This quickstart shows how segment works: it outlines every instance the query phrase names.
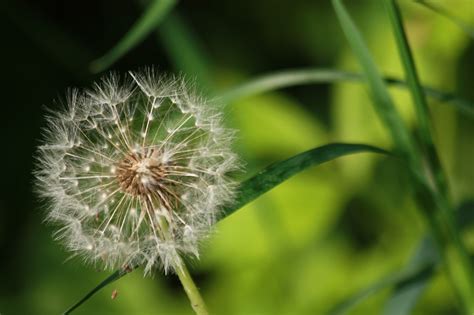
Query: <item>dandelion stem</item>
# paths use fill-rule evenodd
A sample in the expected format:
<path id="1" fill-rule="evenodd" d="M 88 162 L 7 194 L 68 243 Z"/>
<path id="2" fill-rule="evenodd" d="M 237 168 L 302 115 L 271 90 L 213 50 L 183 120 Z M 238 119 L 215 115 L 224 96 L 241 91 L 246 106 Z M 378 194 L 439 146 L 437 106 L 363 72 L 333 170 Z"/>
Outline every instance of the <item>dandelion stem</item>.
<path id="1" fill-rule="evenodd" d="M 180 259 L 178 264 L 180 264 L 174 268 L 191 303 L 192 307 L 197 315 L 209 315 L 207 308 L 203 299 L 199 292 L 199 291 L 194 282 L 184 262 Z"/>

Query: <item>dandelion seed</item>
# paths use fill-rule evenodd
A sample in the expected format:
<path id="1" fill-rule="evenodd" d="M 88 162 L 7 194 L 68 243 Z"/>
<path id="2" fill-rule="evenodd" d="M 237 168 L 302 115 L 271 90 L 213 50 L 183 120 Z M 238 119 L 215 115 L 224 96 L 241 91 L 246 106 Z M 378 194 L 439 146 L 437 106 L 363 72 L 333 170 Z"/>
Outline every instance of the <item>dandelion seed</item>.
<path id="1" fill-rule="evenodd" d="M 118 294 L 117 288 L 116 290 L 115 288 L 112 292 L 111 297 L 112 300 L 115 300 L 117 298 Z"/>
<path id="2" fill-rule="evenodd" d="M 181 254 L 198 257 L 198 242 L 208 235 L 219 210 L 234 197 L 235 184 L 226 174 L 238 168 L 236 155 L 230 150 L 233 132 L 223 127 L 221 115 L 188 87 L 183 79 L 162 77 L 152 70 L 147 70 L 143 73 L 130 73 L 123 81 L 116 75 L 107 76 L 91 90 L 81 92 L 74 90 L 70 94 L 66 110 L 49 117 L 44 133 L 44 144 L 39 147 L 36 175 L 39 193 L 50 201 L 48 220 L 61 226 L 56 236 L 63 241 L 68 249 L 82 256 L 86 261 L 116 269 L 129 265 L 144 265 L 146 274 L 159 266 L 169 272 Z"/>

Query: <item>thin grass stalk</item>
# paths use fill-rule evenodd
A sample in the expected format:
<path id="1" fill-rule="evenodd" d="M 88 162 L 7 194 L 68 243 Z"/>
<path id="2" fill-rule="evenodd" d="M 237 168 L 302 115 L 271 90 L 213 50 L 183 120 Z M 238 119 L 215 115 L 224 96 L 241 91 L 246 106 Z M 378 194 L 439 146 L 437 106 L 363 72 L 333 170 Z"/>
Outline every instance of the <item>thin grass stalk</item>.
<path id="1" fill-rule="evenodd" d="M 454 218 L 445 195 L 441 194 L 437 184 L 432 184 L 433 180 L 430 176 L 432 171 L 432 163 L 428 163 L 428 173 L 426 167 L 424 152 L 417 147 L 396 109 L 385 84 L 361 35 L 344 6 L 341 0 L 333 0 L 334 7 L 344 32 L 366 75 L 373 99 L 375 108 L 379 116 L 390 132 L 396 146 L 407 163 L 408 168 L 417 187 L 416 196 L 418 203 L 431 231 L 442 254 L 446 269 L 466 314 L 474 314 L 471 284 L 471 270 L 469 258 L 454 223 Z M 430 132 L 429 123 L 427 116 L 423 116 L 425 132 Z M 426 109 L 420 106 L 418 110 L 421 115 L 425 114 Z M 413 75 L 411 88 L 416 89 L 416 82 Z M 424 96 L 420 93 L 417 97 Z M 410 66 L 409 62 L 404 64 Z M 427 136 L 431 138 L 431 133 Z"/>
<path id="2" fill-rule="evenodd" d="M 418 129 L 422 147 L 423 157 L 427 162 L 427 170 L 428 174 L 424 177 L 432 177 L 434 182 L 435 188 L 430 197 L 435 201 L 435 206 L 438 210 L 435 219 L 431 224 L 439 226 L 437 230 L 440 230 L 443 234 L 437 237 L 447 240 L 442 249 L 449 273 L 467 314 L 474 314 L 474 300 L 472 284 L 472 268 L 466 248 L 462 241 L 459 231 L 455 228 L 455 221 L 452 209 L 449 204 L 447 196 L 448 189 L 445 177 L 434 143 L 432 136 L 430 119 L 426 97 L 420 82 L 413 57 L 403 25 L 401 13 L 399 8 L 395 0 L 384 0 L 384 4 L 387 10 L 395 37 L 401 61 L 405 72 L 406 80 L 409 86 L 416 112 L 419 125 Z"/>

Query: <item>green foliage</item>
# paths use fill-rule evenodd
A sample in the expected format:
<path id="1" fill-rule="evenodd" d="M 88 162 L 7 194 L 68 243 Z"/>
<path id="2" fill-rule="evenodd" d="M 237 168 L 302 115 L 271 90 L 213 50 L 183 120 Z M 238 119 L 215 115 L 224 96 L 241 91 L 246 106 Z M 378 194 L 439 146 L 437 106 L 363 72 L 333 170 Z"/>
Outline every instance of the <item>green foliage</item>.
<path id="1" fill-rule="evenodd" d="M 4 146 L 15 155 L 5 154 L 4 178 L 15 178 L 15 184 L 4 188 L 5 196 L 0 203 L 1 250 L 5 253 L 0 299 L 0 312 L 7 314 L 57 313 L 105 274 L 85 270 L 77 260 L 62 264 L 67 257 L 51 240 L 49 228 L 40 227 L 41 215 L 32 211 L 29 170 L 20 170 L 31 164 L 30 157 L 39 128 L 42 104 L 48 104 L 68 85 L 88 85 L 93 79 L 90 69 L 100 72 L 113 66 L 121 71 L 130 69 L 129 61 L 120 58 L 133 50 L 144 58 L 135 60 L 133 66 L 156 64 L 166 72 L 183 72 L 219 102 L 226 104 L 227 119 L 240 130 L 237 146 L 247 164 L 247 174 L 258 174 L 243 181 L 235 205 L 227 208 L 216 234 L 203 244 L 200 261 L 193 262 L 193 272 L 212 313 L 233 315 L 248 314 L 454 314 L 461 309 L 462 287 L 452 283 L 465 281 L 465 289 L 471 280 L 464 274 L 466 255 L 458 251 L 466 245 L 472 252 L 472 207 L 453 212 L 451 205 L 472 197 L 472 119 L 474 112 L 472 89 L 472 44 L 466 34 L 473 36 L 471 3 L 462 0 L 398 2 L 384 0 L 389 15 L 384 14 L 381 0 L 360 3 L 333 1 L 353 51 L 346 50 L 330 2 L 286 2 L 282 1 L 236 2 L 230 9 L 212 1 L 204 8 L 192 2 L 181 2 L 177 12 L 176 1 L 157 0 L 144 7 L 142 16 L 106 55 L 89 64 L 107 29 L 120 29 L 124 14 L 102 1 L 87 9 L 87 26 L 70 25 L 54 16 L 61 15 L 59 7 L 52 15 L 41 1 L 30 6 L 13 1 L 2 2 L 4 51 L 15 48 L 4 58 L 5 85 L 3 117 L 9 117 L 6 126 L 22 126 L 22 133 L 8 131 Z M 114 282 L 126 273 L 116 271 L 69 310 L 79 314 L 99 313 L 136 314 L 150 313 L 189 314 L 190 309 L 184 293 L 177 291 L 173 276 L 145 279 L 137 272 L 130 274 L 125 281 Z M 404 153 L 404 159 L 352 154 L 359 152 L 379 152 L 376 147 L 343 144 L 319 145 L 336 141 L 372 143 L 380 148 L 389 146 L 381 126 L 390 132 L 396 150 Z M 367 86 L 380 121 L 368 111 Z M 120 292 L 117 300 L 110 301 L 109 285 Z M 463 231 L 452 223 L 456 217 L 465 224 Z M 457 279 L 445 266 L 454 265 L 458 275 Z M 152 32 L 155 39 L 139 45 Z M 420 174 L 417 180 L 409 175 L 414 169 Z M 406 192 L 414 190 L 417 204 Z M 115 4 L 119 7 L 133 8 L 133 4 Z M 416 111 L 406 114 L 412 102 Z M 360 63 L 362 72 L 351 70 Z M 401 62 L 393 58 L 398 49 Z M 344 156 L 333 163 L 320 163 Z M 284 10 L 268 10 L 279 5 Z M 321 82 L 330 86 L 312 86 Z"/>

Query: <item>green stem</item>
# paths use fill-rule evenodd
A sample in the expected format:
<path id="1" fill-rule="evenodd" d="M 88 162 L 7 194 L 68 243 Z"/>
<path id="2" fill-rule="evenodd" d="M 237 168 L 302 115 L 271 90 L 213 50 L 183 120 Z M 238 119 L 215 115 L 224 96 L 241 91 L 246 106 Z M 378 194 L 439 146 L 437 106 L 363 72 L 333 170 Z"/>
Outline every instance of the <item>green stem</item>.
<path id="1" fill-rule="evenodd" d="M 178 276 L 183 287 L 191 303 L 193 309 L 197 315 L 209 315 L 205 303 L 188 270 L 185 264 L 179 255 L 173 266 L 174 270 Z M 159 219 L 158 222 L 164 234 L 165 239 L 168 239 L 169 237 L 168 225 L 166 221 L 162 219 Z"/>
<path id="2" fill-rule="evenodd" d="M 192 307 L 197 315 L 207 315 L 209 314 L 206 307 L 205 303 L 188 270 L 184 262 L 180 259 L 177 266 L 175 266 L 175 270 L 191 303 Z"/>

